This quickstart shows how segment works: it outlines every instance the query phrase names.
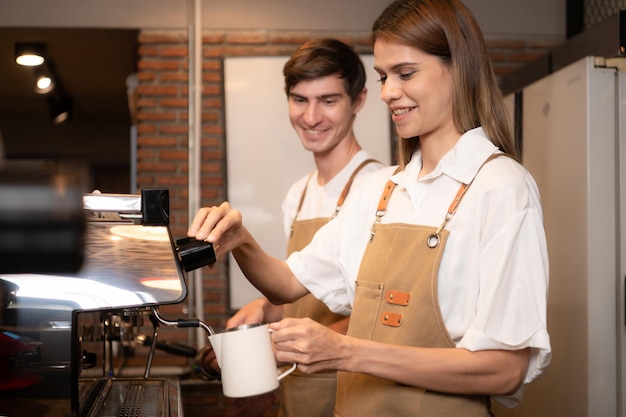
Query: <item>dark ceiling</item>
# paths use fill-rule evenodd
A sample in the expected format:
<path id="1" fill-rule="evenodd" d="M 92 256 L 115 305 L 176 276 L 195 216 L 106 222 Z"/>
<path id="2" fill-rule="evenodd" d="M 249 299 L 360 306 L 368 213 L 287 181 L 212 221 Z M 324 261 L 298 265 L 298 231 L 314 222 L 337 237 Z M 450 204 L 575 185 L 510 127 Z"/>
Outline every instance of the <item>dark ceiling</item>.
<path id="1" fill-rule="evenodd" d="M 136 71 L 138 30 L 80 29 L 33 28 L 0 28 L 0 127 L 7 159 L 37 159 L 82 161 L 86 165 L 128 164 L 130 151 L 130 119 L 126 81 L 128 76 Z M 34 73 L 32 68 L 22 67 L 15 63 L 14 51 L 16 42 L 45 42 L 47 56 L 64 92 L 72 101 L 72 117 L 65 125 L 53 125 L 45 96 L 34 92 Z"/>

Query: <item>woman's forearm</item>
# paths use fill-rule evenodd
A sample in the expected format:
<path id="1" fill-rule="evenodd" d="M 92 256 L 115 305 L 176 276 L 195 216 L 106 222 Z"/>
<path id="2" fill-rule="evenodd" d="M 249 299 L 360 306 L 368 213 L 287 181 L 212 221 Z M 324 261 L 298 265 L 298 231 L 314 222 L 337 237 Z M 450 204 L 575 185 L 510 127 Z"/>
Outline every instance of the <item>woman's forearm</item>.
<path id="1" fill-rule="evenodd" d="M 224 256 L 231 251 L 247 279 L 271 301 L 276 304 L 294 301 L 308 292 L 295 278 L 285 262 L 275 258 L 265 252 L 247 229 L 243 225 L 241 213 L 225 202 L 219 206 L 205 207 L 198 210 L 188 230 L 188 235 L 200 240 L 205 240 L 213 244 L 218 259 Z"/>
<path id="2" fill-rule="evenodd" d="M 351 353 L 345 356 L 343 368 L 348 371 L 365 373 L 392 380 L 405 384 L 424 388 L 435 391 L 457 394 L 496 395 L 512 395 L 523 382 L 529 362 L 530 349 L 510 351 L 504 350 L 489 350 L 473 352 L 458 348 L 419 348 L 385 344 L 351 338 L 348 343 L 353 347 L 346 350 Z"/>
<path id="3" fill-rule="evenodd" d="M 462 348 L 424 348 L 391 344 L 342 335 L 310 319 L 293 319 L 287 318 L 270 326 L 274 331 L 272 336 L 277 352 L 277 359 L 282 362 L 298 363 L 298 369 L 308 374 L 327 370 L 336 370 L 366 374 L 429 390 L 454 394 L 487 395 L 509 395 L 515 392 L 523 382 L 528 366 L 530 355 L 530 348 L 518 350 L 486 350 L 473 352 Z"/>
<path id="4" fill-rule="evenodd" d="M 233 255 L 243 273 L 250 282 L 274 304 L 281 304 L 294 301 L 306 294 L 307 290 L 296 279 L 285 261 L 275 258 L 263 250 L 252 236 L 246 231 L 248 235 L 245 239 L 243 243 L 231 251 Z"/>

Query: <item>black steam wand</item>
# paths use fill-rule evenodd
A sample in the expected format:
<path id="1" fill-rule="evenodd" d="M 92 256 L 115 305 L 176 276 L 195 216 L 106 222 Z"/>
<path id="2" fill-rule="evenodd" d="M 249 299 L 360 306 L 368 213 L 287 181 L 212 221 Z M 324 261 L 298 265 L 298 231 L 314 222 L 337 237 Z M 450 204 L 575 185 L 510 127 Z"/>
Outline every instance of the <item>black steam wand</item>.
<path id="1" fill-rule="evenodd" d="M 153 306 L 151 309 L 152 313 L 151 320 L 153 324 L 154 331 L 153 332 L 152 341 L 144 374 L 144 378 L 148 380 L 153 358 L 157 344 L 158 331 L 159 323 L 169 327 L 186 328 L 196 328 L 201 327 L 210 335 L 214 335 L 215 333 L 211 326 L 198 319 L 178 319 L 175 321 L 165 320 L 160 314 L 157 307 Z"/>

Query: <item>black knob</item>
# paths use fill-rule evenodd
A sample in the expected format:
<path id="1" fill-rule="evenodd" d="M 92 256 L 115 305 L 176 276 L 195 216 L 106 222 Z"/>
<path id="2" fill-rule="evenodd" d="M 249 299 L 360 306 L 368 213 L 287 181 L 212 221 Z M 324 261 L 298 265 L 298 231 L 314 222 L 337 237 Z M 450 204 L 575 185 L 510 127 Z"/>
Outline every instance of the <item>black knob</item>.
<path id="1" fill-rule="evenodd" d="M 82 368 L 84 369 L 88 369 L 93 367 L 96 366 L 97 362 L 97 355 L 94 353 L 83 350 L 81 358 L 82 364 Z"/>

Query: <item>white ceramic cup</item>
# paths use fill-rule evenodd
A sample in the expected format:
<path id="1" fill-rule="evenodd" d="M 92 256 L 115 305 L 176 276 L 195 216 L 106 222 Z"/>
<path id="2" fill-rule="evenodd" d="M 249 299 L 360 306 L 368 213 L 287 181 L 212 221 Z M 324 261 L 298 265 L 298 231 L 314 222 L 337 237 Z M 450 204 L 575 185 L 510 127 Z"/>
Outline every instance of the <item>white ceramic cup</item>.
<path id="1" fill-rule="evenodd" d="M 278 388 L 280 380 L 296 369 L 296 363 L 282 373 L 277 367 L 270 336 L 270 330 L 267 323 L 257 323 L 239 326 L 209 336 L 209 340 L 212 346 L 221 370 L 222 389 L 225 397 L 238 398 L 252 396 L 272 391 Z"/>

